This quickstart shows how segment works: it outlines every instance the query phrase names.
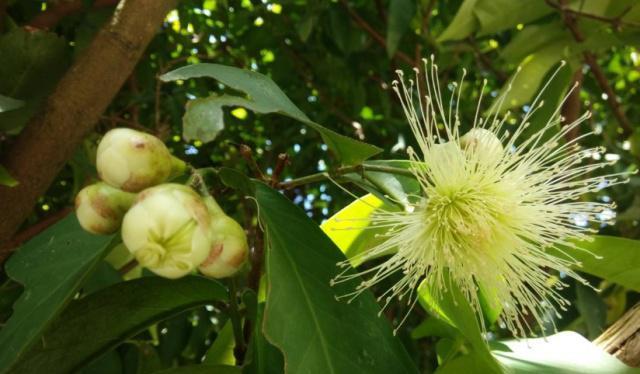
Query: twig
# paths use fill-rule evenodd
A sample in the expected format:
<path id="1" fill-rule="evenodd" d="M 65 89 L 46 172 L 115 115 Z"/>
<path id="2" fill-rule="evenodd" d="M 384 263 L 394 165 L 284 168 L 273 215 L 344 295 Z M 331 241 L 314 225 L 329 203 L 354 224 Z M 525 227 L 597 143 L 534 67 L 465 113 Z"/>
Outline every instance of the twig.
<path id="1" fill-rule="evenodd" d="M 125 275 L 139 265 L 138 261 L 136 259 L 132 259 L 120 268 L 118 269 L 118 273 L 121 275 Z"/>
<path id="2" fill-rule="evenodd" d="M 249 146 L 245 144 L 239 145 L 239 150 L 240 154 L 247 163 L 249 167 L 253 172 L 255 177 L 261 180 L 267 180 L 266 176 L 265 176 L 255 160 L 253 156 L 252 150 Z"/>
<path id="3" fill-rule="evenodd" d="M 583 78 L 583 74 L 581 69 L 578 69 L 573 76 L 572 81 L 578 84 L 573 90 L 563 105 L 561 110 L 562 120 L 561 125 L 568 125 L 576 121 L 579 116 L 581 111 L 580 88 Z M 566 141 L 571 141 L 577 138 L 579 134 L 579 127 L 575 127 L 565 135 Z"/>
<path id="4" fill-rule="evenodd" d="M 375 30 L 356 12 L 351 8 L 346 0 L 340 0 L 350 15 L 357 25 L 365 31 L 379 44 L 386 49 L 386 39 Z M 415 66 L 412 58 L 401 51 L 397 50 L 393 56 L 398 58 L 406 63 L 411 66 Z"/>
<path id="5" fill-rule="evenodd" d="M 589 66 L 598 84 L 607 96 L 607 101 L 612 110 L 614 115 L 623 131 L 623 136 L 628 138 L 633 132 L 633 127 L 623 111 L 616 95 L 608 81 L 604 73 L 597 62 L 597 59 L 594 53 L 590 51 L 583 51 L 584 62 Z M 585 42 L 585 38 L 577 25 L 575 17 L 572 13 L 567 12 L 566 5 L 562 4 L 556 8 L 560 11 L 564 22 L 574 38 L 579 43 Z M 552 4 L 551 0 L 546 0 L 548 4 Z"/>
<path id="6" fill-rule="evenodd" d="M 287 153 L 282 153 L 278 155 L 278 158 L 276 166 L 272 174 L 271 179 L 271 185 L 273 186 L 277 186 L 279 182 L 280 178 L 281 175 L 284 170 L 285 166 L 289 164 L 289 157 Z"/>
<path id="7" fill-rule="evenodd" d="M 349 173 L 378 172 L 407 176 L 414 176 L 410 170 L 401 168 L 377 165 L 357 165 L 355 166 L 349 166 L 340 168 L 331 172 L 325 172 L 317 173 L 291 180 L 286 182 L 280 183 L 279 188 L 287 190 L 303 185 L 321 181 L 327 179 L 331 176 L 342 176 Z"/>
<path id="8" fill-rule="evenodd" d="M 579 11 L 574 10 L 569 8 L 564 4 L 560 2 L 554 2 L 550 0 L 546 0 L 546 3 L 550 6 L 566 14 L 592 19 L 611 24 L 615 30 L 619 30 L 621 26 L 640 27 L 640 24 L 634 22 L 626 21 L 621 20 L 632 9 L 632 5 L 627 7 L 618 16 L 614 17 L 606 17 L 590 13 Z"/>

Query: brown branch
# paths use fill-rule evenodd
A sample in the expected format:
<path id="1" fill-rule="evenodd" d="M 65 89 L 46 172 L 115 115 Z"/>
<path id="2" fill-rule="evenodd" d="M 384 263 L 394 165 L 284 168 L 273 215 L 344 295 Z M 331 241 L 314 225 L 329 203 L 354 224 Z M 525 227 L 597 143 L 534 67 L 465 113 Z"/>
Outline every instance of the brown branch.
<path id="1" fill-rule="evenodd" d="M 585 49 L 583 53 L 584 61 L 590 68 L 598 84 L 607 96 L 607 102 L 611 108 L 620 126 L 624 130 L 622 135 L 626 138 L 633 133 L 633 128 L 621 107 L 617 97 L 600 66 L 594 53 Z M 579 43 L 585 42 L 585 37 L 580 30 L 577 24 L 576 19 L 574 14 L 567 12 L 565 3 L 561 3 L 558 8 L 562 15 L 562 19 L 574 38 Z M 549 0 L 547 0 L 548 5 L 553 3 Z"/>
<path id="2" fill-rule="evenodd" d="M 240 154 L 246 162 L 256 178 L 264 181 L 268 179 L 266 177 L 263 173 L 253 156 L 253 151 L 249 146 L 245 144 L 241 144 L 239 147 Z"/>
<path id="3" fill-rule="evenodd" d="M 282 153 L 278 155 L 277 163 L 272 174 L 270 183 L 272 187 L 275 187 L 279 185 L 280 177 L 282 173 L 284 170 L 285 166 L 289 164 L 289 155 L 286 153 Z"/>
<path id="4" fill-rule="evenodd" d="M 139 263 L 136 259 L 132 259 L 125 264 L 120 268 L 118 269 L 118 273 L 121 275 L 125 275 L 131 271 L 139 265 Z"/>
<path id="5" fill-rule="evenodd" d="M 346 0 L 340 0 L 340 1 L 346 9 L 353 20 L 357 25 L 365 31 L 379 44 L 386 49 L 386 42 L 385 38 L 374 29 L 356 12 L 351 8 Z M 414 66 L 414 62 L 412 58 L 399 50 L 395 52 L 394 56 L 411 66 Z"/>
<path id="6" fill-rule="evenodd" d="M 85 5 L 86 1 L 80 0 L 74 1 L 59 1 L 54 3 L 45 11 L 40 13 L 29 22 L 27 26 L 40 29 L 49 29 L 55 27 L 63 18 L 72 14 L 80 12 L 85 9 Z M 111 7 L 117 5 L 120 0 L 95 0 L 92 5 L 93 8 L 98 8 Z"/>
<path id="7" fill-rule="evenodd" d="M 609 353 L 615 356 L 628 365 L 634 367 L 640 367 L 640 304 L 637 304 L 629 310 L 616 322 L 601 334 L 593 343 Z"/>
<path id="8" fill-rule="evenodd" d="M 554 2 L 550 0 L 546 0 L 547 4 L 563 13 L 568 14 L 575 17 L 579 17 L 591 19 L 600 21 L 605 23 L 609 23 L 615 30 L 619 30 L 621 26 L 640 27 L 640 24 L 623 20 L 624 16 L 632 9 L 632 5 L 627 7 L 618 16 L 614 17 L 607 17 L 575 10 L 571 9 L 563 2 Z"/>
<path id="9" fill-rule="evenodd" d="M 572 81 L 577 83 L 577 85 L 573 90 L 564 103 L 561 109 L 562 120 L 561 125 L 569 125 L 577 120 L 581 113 L 580 87 L 583 79 L 583 74 L 581 69 L 577 69 L 572 79 Z M 566 140 L 570 141 L 577 138 L 579 134 L 579 127 L 575 127 L 565 135 Z"/>
<path id="10" fill-rule="evenodd" d="M 19 183 L 15 188 L 0 186 L 0 205 L 2 212 L 0 223 L 0 242 L 8 241 L 31 212 L 37 200 L 47 189 L 88 132 L 98 123 L 100 117 L 130 74 L 168 12 L 176 6 L 177 0 L 158 1 L 154 0 L 128 0 L 115 10 L 112 20 L 106 22 L 93 41 L 63 77 L 45 104 L 43 110 L 30 121 L 7 152 L 2 163 Z"/>

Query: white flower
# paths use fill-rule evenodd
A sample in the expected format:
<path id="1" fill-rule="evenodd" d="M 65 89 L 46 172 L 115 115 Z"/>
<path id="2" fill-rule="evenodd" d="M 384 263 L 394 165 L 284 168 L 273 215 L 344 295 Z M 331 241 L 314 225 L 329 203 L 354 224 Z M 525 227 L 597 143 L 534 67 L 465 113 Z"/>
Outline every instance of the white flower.
<path id="1" fill-rule="evenodd" d="M 199 268 L 200 272 L 207 276 L 214 278 L 225 278 L 233 275 L 240 269 L 247 259 L 248 251 L 248 246 L 245 231 L 236 221 L 229 217 L 222 211 L 213 198 L 207 197 L 205 201 L 208 207 L 212 222 L 211 223 L 212 245 L 208 256 L 201 264 Z"/>
<path id="2" fill-rule="evenodd" d="M 186 186 L 177 184 L 164 184 L 141 191 L 135 203 L 125 215 L 122 226 L 122 238 L 125 245 L 136 258 L 141 265 L 161 276 L 168 278 L 178 278 L 188 274 L 199 266 L 209 253 L 212 244 L 211 225 L 211 219 L 206 205 L 200 196 L 192 189 Z"/>
<path id="3" fill-rule="evenodd" d="M 185 163 L 172 155 L 161 140 L 152 135 L 126 128 L 118 128 L 108 131 L 99 143 L 97 151 L 96 165 L 100 178 L 111 185 L 130 192 L 137 192 L 149 187 L 165 182 L 171 176 L 185 170 Z"/>
<path id="4" fill-rule="evenodd" d="M 568 302 L 557 292 L 567 284 L 550 282 L 552 272 L 562 272 L 580 281 L 585 281 L 571 268 L 579 264 L 567 254 L 564 258 L 555 257 L 545 250 L 551 247 L 565 246 L 580 250 L 572 239 L 586 240 L 593 231 L 575 223 L 573 218 L 576 214 L 597 222 L 597 214 L 613 206 L 606 204 L 579 200 L 584 194 L 599 190 L 606 179 L 608 186 L 624 182 L 617 177 L 626 173 L 592 176 L 594 172 L 611 162 L 581 162 L 604 150 L 597 148 L 582 149 L 577 142 L 588 134 L 565 141 L 565 136 L 588 117 L 588 112 L 572 123 L 561 126 L 560 105 L 544 127 L 528 138 L 521 137 L 531 116 L 543 105 L 538 96 L 518 126 L 505 125 L 510 113 L 500 117 L 502 100 L 498 100 L 486 118 L 479 118 L 480 102 L 470 131 L 461 137 L 458 108 L 464 76 L 459 85 L 454 83 L 451 100 L 447 105 L 442 102 L 436 66 L 425 61 L 425 86 L 420 87 L 418 70 L 415 80 L 404 81 L 402 72 L 397 72 L 401 80 L 393 83 L 419 147 L 418 151 L 409 148 L 408 153 L 412 163 L 411 171 L 420 184 L 423 194 L 414 198 L 415 202 L 402 211 L 376 211 L 370 219 L 373 228 L 385 228 L 384 241 L 351 260 L 360 263 L 396 251 L 385 261 L 358 274 L 340 273 L 333 283 L 345 282 L 363 275 L 367 278 L 351 293 L 342 297 L 355 298 L 364 290 L 397 272 L 402 275 L 399 281 L 379 297 L 387 303 L 395 297 L 416 303 L 416 287 L 424 281 L 438 297 L 448 288 L 445 278 L 455 282 L 478 315 L 484 327 L 478 292 L 479 286 L 497 296 L 503 309 L 501 319 L 516 336 L 524 336 L 546 320 L 547 313 L 564 309 Z M 415 92 L 425 92 L 424 97 L 415 96 Z M 338 265 L 349 267 L 348 261 Z"/>
<path id="5" fill-rule="evenodd" d="M 83 229 L 94 234 L 111 234 L 117 231 L 120 227 L 124 215 L 133 203 L 135 198 L 135 194 L 122 191 L 102 182 L 87 186 L 78 193 L 75 199 L 75 203 L 76 215 Z"/>

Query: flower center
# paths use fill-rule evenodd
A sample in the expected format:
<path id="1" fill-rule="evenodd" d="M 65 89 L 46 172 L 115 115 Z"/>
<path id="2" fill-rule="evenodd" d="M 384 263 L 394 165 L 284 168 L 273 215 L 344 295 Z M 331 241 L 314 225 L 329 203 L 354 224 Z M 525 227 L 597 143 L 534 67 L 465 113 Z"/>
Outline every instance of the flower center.
<path id="1" fill-rule="evenodd" d="M 433 191 L 425 201 L 424 212 L 427 223 L 425 227 L 425 237 L 435 240 L 439 246 L 445 246 L 452 250 L 463 250 L 467 248 L 474 248 L 483 249 L 490 245 L 495 236 L 494 229 L 499 218 L 502 213 L 496 203 L 496 197 L 489 196 L 480 189 L 471 187 L 451 190 L 440 193 Z"/>

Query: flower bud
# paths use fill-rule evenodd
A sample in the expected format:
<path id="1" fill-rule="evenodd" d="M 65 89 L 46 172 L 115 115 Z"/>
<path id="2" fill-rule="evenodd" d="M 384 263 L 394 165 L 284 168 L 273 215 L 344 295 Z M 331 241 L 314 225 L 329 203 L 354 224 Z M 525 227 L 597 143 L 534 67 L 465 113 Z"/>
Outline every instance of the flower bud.
<path id="1" fill-rule="evenodd" d="M 245 232 L 243 228 L 234 220 L 224 214 L 213 198 L 205 198 L 211 216 L 212 224 L 211 228 L 212 238 L 212 246 L 207 258 L 200 264 L 199 268 L 200 272 L 207 276 L 214 278 L 223 278 L 231 276 L 237 272 L 246 261 L 248 253 L 248 246 Z"/>
<path id="2" fill-rule="evenodd" d="M 135 194 L 122 191 L 107 184 L 102 182 L 98 182 L 82 189 L 76 196 L 75 201 L 76 214 L 80 224 L 84 230 L 96 234 L 111 234 L 117 231 L 120 227 L 124 215 L 134 202 Z"/>
<path id="3" fill-rule="evenodd" d="M 98 145 L 96 163 L 97 169 L 101 179 L 113 186 L 132 192 L 137 192 L 149 187 L 165 182 L 168 178 L 184 171 L 186 166 L 184 162 L 173 156 L 161 140 L 152 135 L 126 128 L 119 128 L 108 131 Z"/>
<path id="4" fill-rule="evenodd" d="M 486 162 L 496 162 L 502 157 L 504 149 L 501 141 L 493 132 L 482 128 L 474 128 L 460 138 L 460 147 L 466 152 L 470 152 L 477 155 L 478 159 L 484 160 Z"/>
<path id="5" fill-rule="evenodd" d="M 188 274 L 198 266 L 208 255 L 212 244 L 211 239 L 211 220 L 207 207 L 201 197 L 191 188 L 177 184 L 164 184 L 144 190 L 140 193 L 134 204 L 124 217 L 122 228 L 122 236 L 124 244 L 136 258 L 140 264 L 158 275 L 168 278 L 178 278 Z"/>

